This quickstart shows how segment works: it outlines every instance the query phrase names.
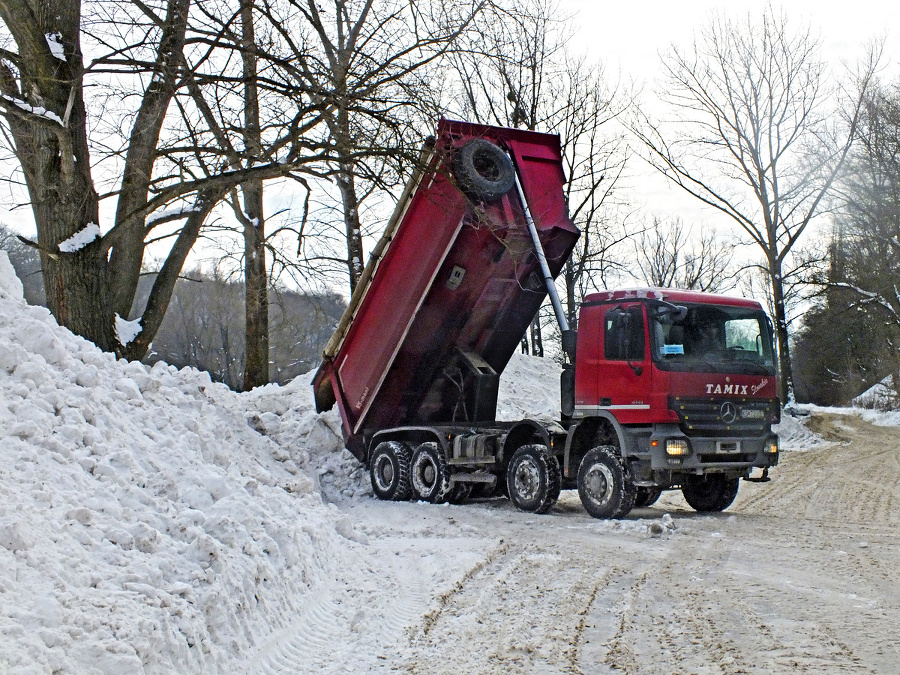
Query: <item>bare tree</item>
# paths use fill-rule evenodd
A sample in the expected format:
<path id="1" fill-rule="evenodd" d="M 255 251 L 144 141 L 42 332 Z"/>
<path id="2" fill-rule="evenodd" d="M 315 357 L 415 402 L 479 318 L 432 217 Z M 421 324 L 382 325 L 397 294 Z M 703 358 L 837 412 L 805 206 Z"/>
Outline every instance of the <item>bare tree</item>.
<path id="1" fill-rule="evenodd" d="M 374 191 L 396 186 L 417 160 L 420 135 L 417 113 L 431 97 L 435 86 L 427 80 L 433 64 L 444 55 L 484 4 L 474 0 L 448 3 L 433 1 L 412 3 L 401 0 L 334 0 L 324 3 L 311 0 L 263 0 L 259 3 L 280 38 L 284 50 L 280 58 L 299 95 L 306 96 L 318 107 L 324 120 L 322 141 L 329 146 L 329 174 L 334 180 L 340 199 L 346 249 L 346 266 L 352 292 L 364 268 L 362 204 Z"/>
<path id="2" fill-rule="evenodd" d="M 636 263 L 645 281 L 653 286 L 670 287 L 709 292 L 719 292 L 733 286 L 735 274 L 728 271 L 732 256 L 731 249 L 719 241 L 714 230 L 705 231 L 695 238 L 690 228 L 686 227 L 680 219 L 665 223 L 654 216 L 652 225 L 641 232 L 634 244 Z"/>
<path id="3" fill-rule="evenodd" d="M 269 155 L 236 167 L 203 143 L 203 129 L 182 128 L 182 136 L 163 133 L 164 126 L 173 124 L 169 112 L 178 95 L 195 85 L 196 61 L 209 61 L 219 42 L 206 35 L 188 37 L 192 0 L 155 0 L 151 2 L 102 2 L 91 6 L 91 21 L 84 21 L 79 0 L 0 0 L 0 18 L 16 49 L 0 52 L 0 104 L 11 144 L 24 176 L 35 220 L 48 305 L 59 322 L 102 347 L 130 358 L 141 358 L 164 317 L 177 278 L 211 211 L 231 189 L 251 180 L 283 176 L 315 159 L 314 152 L 301 144 L 299 111 Z M 128 345 L 121 345 L 114 331 L 115 316 L 128 317 L 132 310 L 148 245 L 164 240 L 173 242 L 139 318 L 141 331 Z M 101 228 L 95 173 L 120 177 L 105 196 L 118 200 L 113 224 Z M 129 130 L 122 148 L 110 147 L 111 130 L 109 116 Z M 90 118 L 85 103 L 85 83 L 97 83 L 95 104 L 98 118 Z M 88 38 L 94 58 L 86 69 L 80 42 Z"/>
<path id="4" fill-rule="evenodd" d="M 835 128 L 835 90 L 818 55 L 818 44 L 807 28 L 792 32 L 784 16 L 775 14 L 770 5 L 758 21 L 735 22 L 718 15 L 705 27 L 688 51 L 674 47 L 664 61 L 666 82 L 659 96 L 675 116 L 676 126 L 657 125 L 645 119 L 633 129 L 648 149 L 650 163 L 676 185 L 731 218 L 763 253 L 771 290 L 779 355 L 782 401 L 792 401 L 792 376 L 782 268 L 786 258 L 817 214 L 851 146 L 862 94 L 855 95 L 847 129 Z M 864 92 L 878 59 L 871 58 L 858 81 L 860 92 Z"/>
<path id="5" fill-rule="evenodd" d="M 458 104 L 464 116 L 479 122 L 559 133 L 567 177 L 566 195 L 571 218 L 582 231 L 582 241 L 563 271 L 569 322 L 576 327 L 577 305 L 585 293 L 616 267 L 610 252 L 628 236 L 612 215 L 622 215 L 614 195 L 629 153 L 622 133 L 612 130 L 612 122 L 626 109 L 630 93 L 617 85 L 609 86 L 603 66 L 571 55 L 565 50 L 571 28 L 554 0 L 515 0 L 503 5 L 492 5 L 477 21 L 452 59 L 459 91 Z M 532 326 L 532 353 L 542 354 L 541 323 L 538 318 Z"/>
<path id="6" fill-rule="evenodd" d="M 835 234 L 831 247 L 830 265 L 827 277 L 820 279 L 831 311 L 865 311 L 866 316 L 876 316 L 892 330 L 887 332 L 861 322 L 855 330 L 879 340 L 895 339 L 894 332 L 900 328 L 900 288 L 897 281 L 900 268 L 897 261 L 900 254 L 900 82 L 891 86 L 875 83 L 867 94 L 856 130 L 856 144 L 838 181 Z M 894 382 L 900 382 L 900 361 L 896 347 L 891 345 L 892 358 L 880 360 L 882 369 L 889 369 L 897 376 Z"/>

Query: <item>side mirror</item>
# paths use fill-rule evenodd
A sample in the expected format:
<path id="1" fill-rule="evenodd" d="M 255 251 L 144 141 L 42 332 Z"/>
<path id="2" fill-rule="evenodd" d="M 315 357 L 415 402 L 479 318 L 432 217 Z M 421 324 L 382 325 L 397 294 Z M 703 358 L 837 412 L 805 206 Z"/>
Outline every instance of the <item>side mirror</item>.
<path id="1" fill-rule="evenodd" d="M 674 323 L 679 322 L 685 319 L 688 311 L 687 307 L 676 305 L 661 300 L 654 303 L 657 319 L 664 320 L 668 323 Z"/>

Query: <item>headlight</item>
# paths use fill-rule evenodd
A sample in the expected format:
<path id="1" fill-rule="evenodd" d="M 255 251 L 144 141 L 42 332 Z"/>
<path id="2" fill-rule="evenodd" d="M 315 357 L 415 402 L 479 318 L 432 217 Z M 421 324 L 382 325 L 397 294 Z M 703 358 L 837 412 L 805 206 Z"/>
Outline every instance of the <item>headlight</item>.
<path id="1" fill-rule="evenodd" d="M 667 439 L 665 448 L 667 456 L 678 457 L 687 456 L 690 452 L 690 448 L 686 439 Z"/>
<path id="2" fill-rule="evenodd" d="M 776 436 L 775 438 L 771 438 L 766 441 L 765 452 L 773 455 L 778 453 L 778 440 Z"/>

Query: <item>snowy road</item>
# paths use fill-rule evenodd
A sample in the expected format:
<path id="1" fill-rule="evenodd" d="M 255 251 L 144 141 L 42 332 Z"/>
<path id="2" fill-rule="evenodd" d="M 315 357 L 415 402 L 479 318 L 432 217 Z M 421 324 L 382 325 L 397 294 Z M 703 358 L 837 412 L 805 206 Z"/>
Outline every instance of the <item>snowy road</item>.
<path id="1" fill-rule="evenodd" d="M 595 521 L 584 514 L 576 494 L 567 492 L 547 517 L 521 513 L 503 499 L 450 506 L 353 500 L 343 503 L 360 541 L 344 570 L 346 591 L 313 600 L 305 614 L 286 627 L 252 659 L 255 670 L 267 672 L 338 672 L 481 673 L 764 673 L 823 672 L 896 673 L 900 667 L 900 535 L 900 429 L 872 426 L 854 416 L 814 419 L 814 429 L 837 444 L 824 450 L 785 453 L 771 483 L 742 485 L 737 502 L 723 515 L 696 515 L 675 492 L 665 495 L 654 507 L 635 510 L 626 522 Z"/>

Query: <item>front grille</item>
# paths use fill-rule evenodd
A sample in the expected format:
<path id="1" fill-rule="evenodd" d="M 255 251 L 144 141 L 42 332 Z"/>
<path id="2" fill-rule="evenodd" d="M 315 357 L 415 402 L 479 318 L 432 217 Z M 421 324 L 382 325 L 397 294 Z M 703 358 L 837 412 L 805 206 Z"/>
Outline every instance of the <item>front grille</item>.
<path id="1" fill-rule="evenodd" d="M 688 435 L 751 435 L 767 429 L 777 410 L 777 402 L 772 400 L 764 400 L 735 397 L 724 398 L 718 397 L 691 398 L 681 397 L 669 397 L 669 407 L 677 413 L 683 431 Z"/>

